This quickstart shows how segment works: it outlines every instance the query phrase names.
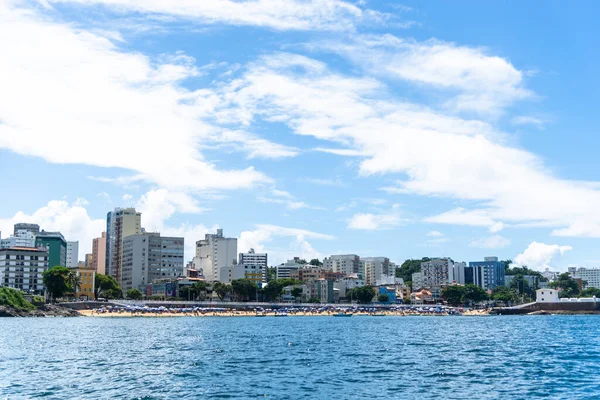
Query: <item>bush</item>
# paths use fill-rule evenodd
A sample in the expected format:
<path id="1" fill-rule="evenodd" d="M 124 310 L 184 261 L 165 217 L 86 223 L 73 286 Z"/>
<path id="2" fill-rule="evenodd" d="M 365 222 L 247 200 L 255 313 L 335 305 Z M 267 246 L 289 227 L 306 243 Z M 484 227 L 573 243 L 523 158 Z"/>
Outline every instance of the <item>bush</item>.
<path id="1" fill-rule="evenodd" d="M 389 295 L 385 294 L 382 294 L 378 296 L 377 300 L 381 303 L 388 303 L 389 301 Z"/>
<path id="2" fill-rule="evenodd" d="M 0 287 L 0 305 L 8 306 L 20 310 L 32 310 L 36 308 L 33 305 L 25 299 L 22 293 L 18 290 L 13 289 L 5 287 Z"/>

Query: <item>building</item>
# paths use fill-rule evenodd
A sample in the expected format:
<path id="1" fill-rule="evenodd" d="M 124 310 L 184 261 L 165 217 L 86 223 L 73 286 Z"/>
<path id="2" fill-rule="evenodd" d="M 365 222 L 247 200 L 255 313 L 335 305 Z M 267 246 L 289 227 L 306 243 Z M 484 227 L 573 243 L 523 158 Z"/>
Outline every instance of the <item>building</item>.
<path id="1" fill-rule="evenodd" d="M 14 229 L 13 234 L 9 237 L 4 239 L 0 239 L 0 248 L 21 247 L 35 247 L 35 242 L 36 236 L 39 232 L 39 225 L 35 224 L 29 224 L 19 223 L 14 225 Z"/>
<path id="2" fill-rule="evenodd" d="M 114 210 L 107 213 L 106 244 L 106 274 L 113 276 L 119 285 L 121 285 L 122 277 L 122 267 L 123 245 L 124 239 L 131 235 L 142 233 L 141 222 L 141 213 L 136 212 L 135 208 L 115 208 Z"/>
<path id="3" fill-rule="evenodd" d="M 365 284 L 375 286 L 381 281 L 389 276 L 394 274 L 390 274 L 390 262 L 389 258 L 385 257 L 368 257 L 360 259 L 361 268 L 364 274 Z"/>
<path id="4" fill-rule="evenodd" d="M 552 302 L 552 303 L 560 301 L 558 293 L 559 293 L 559 291 L 555 289 L 550 289 L 544 288 L 546 289 L 540 289 L 536 290 L 536 302 Z"/>
<path id="5" fill-rule="evenodd" d="M 84 265 L 80 265 L 69 269 L 77 274 L 80 280 L 80 284 L 75 294 L 76 298 L 90 299 L 94 299 L 95 287 L 95 275 L 96 271 L 92 268 L 88 267 Z"/>
<path id="6" fill-rule="evenodd" d="M 454 262 L 449 258 L 435 258 L 421 263 L 421 279 L 422 287 L 428 288 L 439 287 L 453 283 L 454 283 Z"/>
<path id="7" fill-rule="evenodd" d="M 353 289 L 359 287 L 365 286 L 365 282 L 357 273 L 345 276 L 339 279 L 334 282 L 334 288 L 339 291 L 339 296 L 343 298 L 348 298 L 348 292 Z"/>
<path id="8" fill-rule="evenodd" d="M 51 268 L 55 266 L 65 266 L 67 261 L 67 243 L 63 235 L 59 232 L 47 232 L 43 230 L 36 234 L 35 247 L 45 247 L 48 251 L 48 267 Z"/>
<path id="9" fill-rule="evenodd" d="M 426 289 L 419 290 L 421 291 L 411 293 L 410 298 L 412 304 L 420 305 L 421 304 L 433 303 L 434 301 L 434 297 L 431 291 L 430 291 Z"/>
<path id="10" fill-rule="evenodd" d="M 0 285 L 35 293 L 42 293 L 45 289 L 43 283 L 43 272 L 47 270 L 49 257 L 48 252 L 46 248 L 22 247 L 14 247 L 6 249 L 0 249 Z"/>
<path id="11" fill-rule="evenodd" d="M 323 269 L 326 270 L 342 273 L 346 276 L 360 272 L 361 261 L 359 256 L 354 254 L 347 254 L 345 255 L 333 255 L 323 260 Z"/>
<path id="12" fill-rule="evenodd" d="M 267 253 L 256 253 L 252 248 L 246 253 L 239 253 L 238 264 L 244 267 L 244 271 L 253 271 L 249 273 L 254 276 L 250 280 L 252 280 L 259 284 L 266 283 L 266 277 L 268 265 L 268 257 Z M 258 271 L 260 271 L 262 275 L 260 281 L 256 281 L 255 276 Z"/>
<path id="13" fill-rule="evenodd" d="M 412 274 L 412 287 L 414 290 L 421 289 L 423 288 L 423 284 L 422 273 L 420 272 L 416 272 Z"/>
<path id="14" fill-rule="evenodd" d="M 202 270 L 204 278 L 208 281 L 220 281 L 220 268 L 225 267 L 231 267 L 237 263 L 237 238 L 231 238 L 223 237 L 223 229 L 217 229 L 217 234 L 206 234 L 204 240 L 200 240 L 196 242 L 196 256 L 194 260 L 194 265 L 198 268 Z"/>
<path id="15" fill-rule="evenodd" d="M 290 271 L 290 278 L 298 280 L 304 282 L 324 278 L 323 274 L 323 270 L 321 267 L 315 266 L 308 264 L 306 264 L 297 269 Z"/>
<path id="16" fill-rule="evenodd" d="M 78 262 L 79 260 L 78 256 L 79 250 L 79 242 L 77 241 L 68 241 L 67 244 L 66 262 L 65 266 L 68 268 L 74 268 L 78 266 Z"/>
<path id="17" fill-rule="evenodd" d="M 527 284 L 529 288 L 536 290 L 536 289 L 540 288 L 540 284 L 539 277 L 535 275 L 522 275 L 523 279 Z M 506 275 L 505 278 L 505 286 L 510 287 L 512 281 L 515 277 L 515 275 Z"/>
<path id="18" fill-rule="evenodd" d="M 102 274 L 106 274 L 106 245 L 107 243 L 106 232 L 102 232 L 101 237 L 93 239 L 92 248 L 92 255 L 91 266 L 97 273 Z"/>
<path id="19" fill-rule="evenodd" d="M 383 295 L 387 295 L 389 300 L 385 303 L 391 303 L 395 304 L 397 302 L 396 287 L 380 286 L 377 289 L 377 294 L 378 296 Z"/>
<path id="20" fill-rule="evenodd" d="M 465 272 L 468 267 L 467 266 L 465 262 L 455 262 L 453 266 L 453 275 L 454 279 L 452 283 L 456 284 L 465 285 L 466 283 Z"/>
<path id="21" fill-rule="evenodd" d="M 123 291 L 144 286 L 156 280 L 163 279 L 176 279 L 183 276 L 184 260 L 184 237 L 161 237 L 159 233 L 141 233 L 127 236 L 123 242 L 122 269 L 121 282 L 117 281 Z"/>
<path id="22" fill-rule="evenodd" d="M 276 279 L 291 278 L 293 273 L 305 265 L 298 263 L 299 259 L 300 258 L 296 257 L 295 258 L 286 262 L 275 267 L 276 269 Z"/>
<path id="23" fill-rule="evenodd" d="M 582 267 L 577 269 L 574 273 L 572 273 L 574 279 L 580 279 L 583 281 L 587 282 L 586 288 L 600 288 L 600 269 L 584 268 Z"/>
<path id="24" fill-rule="evenodd" d="M 469 262 L 469 267 L 470 271 L 465 275 L 465 283 L 469 284 L 470 283 L 474 284 L 484 289 L 493 289 L 499 286 L 505 286 L 505 263 L 498 261 L 498 257 L 485 257 L 483 261 Z M 466 279 L 467 274 L 470 279 Z"/>

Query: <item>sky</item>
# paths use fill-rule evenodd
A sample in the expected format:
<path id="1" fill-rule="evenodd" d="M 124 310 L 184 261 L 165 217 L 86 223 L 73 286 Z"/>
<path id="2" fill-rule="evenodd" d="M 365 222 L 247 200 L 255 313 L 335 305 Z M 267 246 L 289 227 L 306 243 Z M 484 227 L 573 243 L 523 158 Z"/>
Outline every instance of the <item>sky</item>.
<path id="1" fill-rule="evenodd" d="M 534 269 L 564 271 L 569 266 L 598 267 L 600 228 L 599 125 L 597 64 L 600 37 L 594 16 L 600 7 L 593 1 L 579 1 L 576 7 L 560 1 L 535 2 L 471 1 L 439 2 L 412 1 L 270 0 L 145 0 L 0 0 L 0 231 L 7 238 L 15 222 L 36 222 L 47 230 L 60 230 L 68 240 L 80 240 L 80 259 L 91 250 L 92 239 L 105 230 L 106 213 L 116 207 L 137 207 L 146 230 L 186 238 L 186 260 L 192 259 L 195 241 L 222 227 L 226 236 L 238 237 L 238 251 L 268 251 L 271 265 L 295 256 L 308 259 L 343 253 L 388 257 L 399 264 L 408 258 L 450 257 L 457 261 L 475 261 L 491 254 Z"/>

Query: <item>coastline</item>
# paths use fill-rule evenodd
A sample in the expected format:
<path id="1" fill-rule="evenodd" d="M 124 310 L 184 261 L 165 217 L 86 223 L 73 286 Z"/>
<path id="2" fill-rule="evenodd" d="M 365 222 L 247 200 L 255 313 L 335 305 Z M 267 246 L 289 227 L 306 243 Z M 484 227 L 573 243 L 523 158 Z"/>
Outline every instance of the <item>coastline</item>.
<path id="1" fill-rule="evenodd" d="M 79 317 L 83 315 L 80 312 L 64 307 L 48 304 L 44 304 L 33 310 L 23 310 L 8 306 L 0 306 L 0 317 L 24 317 L 28 318 L 51 317 Z"/>

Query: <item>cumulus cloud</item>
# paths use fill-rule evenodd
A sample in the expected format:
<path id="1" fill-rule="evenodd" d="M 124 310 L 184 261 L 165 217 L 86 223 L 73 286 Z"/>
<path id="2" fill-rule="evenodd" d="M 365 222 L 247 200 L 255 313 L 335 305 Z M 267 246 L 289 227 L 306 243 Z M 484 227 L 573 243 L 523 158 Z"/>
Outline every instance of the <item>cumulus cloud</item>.
<path id="1" fill-rule="evenodd" d="M 535 270 L 542 271 L 547 268 L 556 269 L 550 264 L 555 262 L 561 256 L 566 252 L 572 250 L 572 246 L 562 246 L 554 244 L 552 245 L 536 242 L 532 242 L 523 253 L 518 254 L 513 260 L 513 264 L 519 266 L 526 266 Z"/>
<path id="2" fill-rule="evenodd" d="M 545 121 L 539 118 L 530 116 L 518 116 L 511 119 L 512 124 L 521 126 L 526 125 L 530 125 L 540 129 L 544 128 L 545 122 Z"/>
<path id="3" fill-rule="evenodd" d="M 322 258 L 323 254 L 316 250 L 308 240 L 335 240 L 334 236 L 297 228 L 291 228 L 264 224 L 262 225 L 257 225 L 255 230 L 241 232 L 238 241 L 238 249 L 242 252 L 248 251 L 250 248 L 254 248 L 257 252 L 268 252 L 270 264 L 274 265 L 296 256 L 307 259 L 318 258 Z M 290 238 L 293 239 L 284 246 L 273 246 L 272 242 L 279 238 Z M 265 245 L 270 244 L 268 248 Z"/>
<path id="4" fill-rule="evenodd" d="M 395 204 L 390 211 L 376 214 L 372 213 L 358 213 L 352 216 L 348 223 L 348 228 L 358 230 L 370 230 L 389 229 L 398 226 L 403 222 L 400 213 L 399 205 Z"/>
<path id="5" fill-rule="evenodd" d="M 507 247 L 511 243 L 510 239 L 497 235 L 488 237 L 474 240 L 470 243 L 470 247 L 475 247 L 487 249 L 497 249 Z"/>
<path id="6" fill-rule="evenodd" d="M 430 237 L 441 237 L 445 235 L 441 232 L 437 231 L 434 230 L 427 233 L 427 236 Z"/>
<path id="7" fill-rule="evenodd" d="M 258 201 L 265 203 L 269 203 L 280 204 L 284 205 L 289 210 L 309 209 L 322 210 L 323 208 L 310 205 L 302 201 L 297 200 L 292 194 L 286 191 L 275 189 L 271 189 L 271 196 L 259 196 Z"/>
<path id="8" fill-rule="evenodd" d="M 83 204 L 76 202 L 73 204 L 63 200 L 52 200 L 42 207 L 30 214 L 20 211 L 15 214 L 11 217 L 0 219 L 0 230 L 7 237 L 6 233 L 12 233 L 14 224 L 23 222 L 39 224 L 41 229 L 49 231 L 60 231 L 67 241 L 79 241 L 79 260 L 84 260 L 85 253 L 91 253 L 92 239 L 101 236 L 101 233 L 106 230 L 106 221 L 104 218 L 100 219 L 96 219 L 90 216 Z"/>

